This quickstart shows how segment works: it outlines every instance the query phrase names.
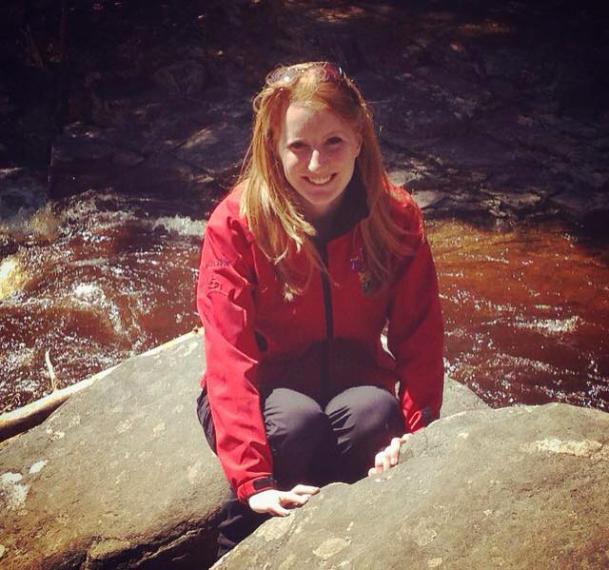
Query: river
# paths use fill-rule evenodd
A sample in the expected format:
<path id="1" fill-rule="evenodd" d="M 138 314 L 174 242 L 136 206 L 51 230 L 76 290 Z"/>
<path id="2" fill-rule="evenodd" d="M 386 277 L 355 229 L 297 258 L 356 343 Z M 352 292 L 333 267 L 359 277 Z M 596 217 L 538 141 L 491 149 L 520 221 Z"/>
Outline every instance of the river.
<path id="1" fill-rule="evenodd" d="M 10 411 L 48 393 L 54 388 L 67 386 L 199 326 L 195 305 L 195 288 L 204 213 L 198 205 L 154 198 L 130 197 L 107 192 L 87 192 L 54 204 L 32 203 L 29 210 L 22 210 L 17 223 L 1 225 L 5 253 L 0 263 L 0 412 Z M 557 401 L 609 410 L 609 259 L 603 247 L 575 236 L 560 224 L 524 225 L 515 230 L 496 232 L 458 220 L 430 220 L 427 227 L 437 263 L 446 328 L 446 364 L 449 375 L 466 384 L 492 406 Z"/>

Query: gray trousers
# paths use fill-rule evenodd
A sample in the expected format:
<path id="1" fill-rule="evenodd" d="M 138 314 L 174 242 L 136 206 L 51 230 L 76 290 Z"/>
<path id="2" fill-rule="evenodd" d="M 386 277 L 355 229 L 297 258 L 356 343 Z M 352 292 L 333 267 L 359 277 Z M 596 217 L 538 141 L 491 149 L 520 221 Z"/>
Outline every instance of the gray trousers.
<path id="1" fill-rule="evenodd" d="M 388 445 L 392 437 L 398 437 L 404 433 L 404 424 L 397 399 L 388 391 L 377 386 L 366 385 L 349 388 L 333 397 L 326 403 L 319 403 L 311 397 L 287 388 L 276 388 L 263 398 L 262 408 L 267 438 L 273 457 L 274 476 L 280 489 L 287 490 L 299 483 L 321 486 L 336 481 L 351 483 L 366 476 L 368 469 L 373 466 L 375 454 Z M 225 504 L 223 521 L 219 525 L 218 556 L 222 555 L 256 529 L 269 516 L 256 514 L 247 506 L 237 500 L 234 492 Z M 215 432 L 206 393 L 202 392 L 198 400 L 198 416 L 211 449 L 216 452 Z"/>

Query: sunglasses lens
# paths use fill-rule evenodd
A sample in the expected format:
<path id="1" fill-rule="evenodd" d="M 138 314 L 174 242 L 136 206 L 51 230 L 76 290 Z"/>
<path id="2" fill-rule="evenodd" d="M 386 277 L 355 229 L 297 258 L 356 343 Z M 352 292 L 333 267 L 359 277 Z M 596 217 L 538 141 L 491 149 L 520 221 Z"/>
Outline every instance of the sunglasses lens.
<path id="1" fill-rule="evenodd" d="M 267 78 L 267 82 L 269 85 L 278 83 L 282 83 L 286 84 L 290 82 L 294 78 L 293 73 L 289 73 L 291 68 L 287 67 L 282 67 L 272 72 Z"/>
<path id="2" fill-rule="evenodd" d="M 344 71 L 340 67 L 330 63 L 325 63 L 320 66 L 320 70 L 323 74 L 323 79 L 326 81 L 339 81 L 345 77 Z"/>
<path id="3" fill-rule="evenodd" d="M 309 64 L 298 64 L 286 67 L 281 67 L 270 73 L 266 81 L 268 85 L 282 84 L 286 85 L 290 83 L 305 72 L 313 69 L 321 81 L 339 81 L 345 77 L 343 70 L 339 67 L 329 62 L 317 62 Z"/>

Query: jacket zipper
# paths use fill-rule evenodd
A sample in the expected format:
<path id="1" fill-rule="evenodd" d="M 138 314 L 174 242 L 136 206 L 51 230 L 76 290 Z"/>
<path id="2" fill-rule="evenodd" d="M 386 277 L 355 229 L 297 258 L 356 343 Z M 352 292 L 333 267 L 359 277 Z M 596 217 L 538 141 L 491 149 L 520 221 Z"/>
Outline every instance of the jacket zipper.
<path id="1" fill-rule="evenodd" d="M 332 347 L 332 343 L 334 335 L 333 310 L 331 288 L 329 272 L 327 245 L 325 243 L 320 250 L 322 260 L 326 268 L 326 272 L 321 271 L 321 278 L 324 306 L 324 317 L 326 332 L 326 341 L 324 346 L 322 367 L 321 374 L 321 391 L 325 401 L 328 399 L 330 386 L 330 368 Z"/>

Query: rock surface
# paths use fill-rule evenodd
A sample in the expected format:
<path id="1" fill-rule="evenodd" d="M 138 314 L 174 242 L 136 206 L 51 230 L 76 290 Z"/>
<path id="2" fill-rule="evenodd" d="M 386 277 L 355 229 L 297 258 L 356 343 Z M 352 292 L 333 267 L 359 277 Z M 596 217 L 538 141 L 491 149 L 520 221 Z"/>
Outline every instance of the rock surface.
<path id="1" fill-rule="evenodd" d="M 204 440 L 195 412 L 195 399 L 198 393 L 197 382 L 204 365 L 200 335 L 188 335 L 160 349 L 126 361 L 105 378 L 72 398 L 39 427 L 6 443 L 0 450 L 0 511 L 0 566 L 7 569 L 70 568 L 189 568 L 211 563 L 214 549 L 214 517 L 226 491 L 226 483 L 217 462 Z"/>
<path id="2" fill-rule="evenodd" d="M 402 451 L 401 463 L 387 474 L 365 479 L 353 485 L 336 484 L 326 487 L 303 508 L 284 518 L 271 519 L 213 567 L 218 569 L 383 568 L 456 568 L 470 569 L 507 568 L 609 568 L 609 485 L 609 414 L 560 404 L 550 404 L 538 407 L 520 407 L 473 411 L 441 419 L 415 435 L 407 449 Z"/>
<path id="3" fill-rule="evenodd" d="M 192 333 L 150 352 L 126 361 L 102 379 L 73 397 L 37 428 L 0 446 L 0 560 L 3 569 L 112 569 L 116 568 L 179 569 L 209 567 L 215 550 L 215 518 L 227 490 L 226 482 L 217 461 L 206 444 L 195 413 L 195 399 L 198 393 L 198 380 L 204 367 L 201 334 Z M 447 380 L 443 415 L 488 407 L 465 387 Z"/>

